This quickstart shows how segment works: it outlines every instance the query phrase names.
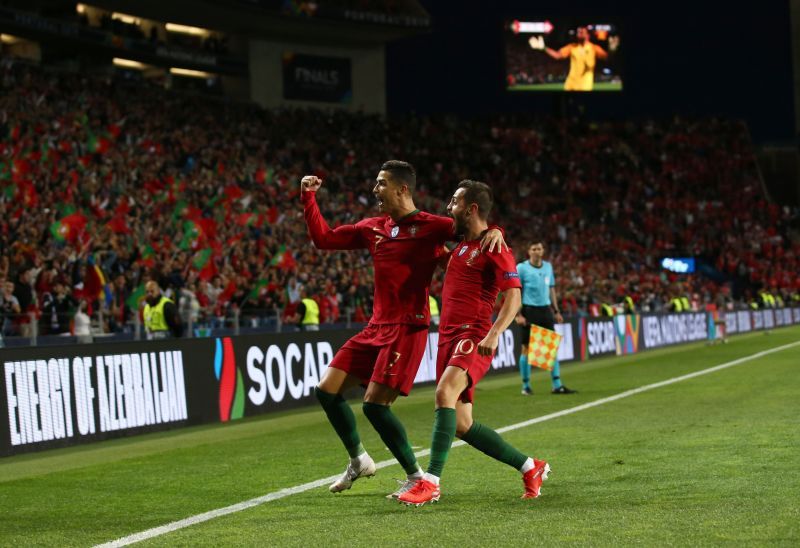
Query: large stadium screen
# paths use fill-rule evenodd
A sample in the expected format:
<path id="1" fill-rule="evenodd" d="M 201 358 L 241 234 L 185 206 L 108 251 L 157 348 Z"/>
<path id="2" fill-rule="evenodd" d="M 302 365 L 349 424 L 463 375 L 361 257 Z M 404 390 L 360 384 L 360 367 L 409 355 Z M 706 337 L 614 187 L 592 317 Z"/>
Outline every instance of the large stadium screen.
<path id="1" fill-rule="evenodd" d="M 610 20 L 598 19 L 590 21 L 569 18 L 549 19 L 538 19 L 506 21 L 504 35 L 505 40 L 506 88 L 510 91 L 621 91 L 623 87 L 621 71 L 621 43 L 618 24 Z"/>

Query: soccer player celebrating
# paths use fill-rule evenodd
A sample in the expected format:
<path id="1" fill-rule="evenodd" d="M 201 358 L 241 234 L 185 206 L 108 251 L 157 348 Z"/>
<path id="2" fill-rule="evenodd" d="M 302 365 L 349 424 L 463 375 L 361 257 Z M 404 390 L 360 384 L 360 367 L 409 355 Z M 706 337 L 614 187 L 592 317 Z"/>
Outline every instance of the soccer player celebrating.
<path id="1" fill-rule="evenodd" d="M 528 248 L 529 260 L 518 263 L 517 268 L 523 288 L 522 293 L 522 308 L 517 317 L 517 323 L 522 326 L 522 345 L 519 366 L 522 382 L 522 395 L 532 395 L 530 383 L 531 367 L 527 360 L 531 324 L 555 331 L 555 323 L 564 323 L 558 307 L 558 300 L 555 288 L 555 277 L 553 268 L 551 263 L 543 260 L 544 246 L 541 241 L 533 241 Z M 560 379 L 560 365 L 556 359 L 551 374 L 552 394 L 571 394 L 576 392 L 563 385 Z"/>
<path id="2" fill-rule="evenodd" d="M 439 482 L 454 436 L 458 437 L 488 455 L 522 472 L 525 492 L 521 498 L 535 498 L 539 496 L 542 482 L 550 471 L 547 462 L 530 458 L 504 441 L 497 432 L 473 420 L 472 413 L 475 387 L 488 370 L 500 336 L 513 320 L 520 306 L 520 284 L 513 255 L 509 250 L 496 254 L 482 253 L 478 241 L 487 229 L 487 218 L 493 202 L 491 187 L 481 182 L 466 180 L 460 183 L 448 206 L 448 210 L 455 221 L 456 231 L 465 238 L 450 254 L 443 290 L 437 361 L 436 409 L 431 446 L 431 459 L 426 473 L 412 488 L 398 497 L 399 502 L 418 506 L 430 501 L 437 501 L 440 496 Z M 505 293 L 504 302 L 493 325 L 491 318 L 494 303 L 500 291 Z"/>
<path id="3" fill-rule="evenodd" d="M 409 489 L 422 474 L 404 428 L 389 408 L 399 395 L 408 395 L 420 364 L 425 349 L 430 318 L 428 291 L 439 254 L 444 242 L 455 238 L 453 219 L 422 212 L 415 207 L 412 195 L 416 181 L 415 169 L 406 162 L 388 161 L 381 168 L 373 191 L 382 216 L 331 229 L 321 215 L 314 195 L 323 182 L 315 176 L 305 176 L 301 183 L 305 218 L 313 243 L 320 249 L 368 249 L 373 258 L 375 286 L 373 314 L 366 328 L 351 339 L 337 352 L 314 392 L 350 456 L 350 461 L 343 475 L 330 486 L 330 492 L 339 492 L 350 488 L 357 478 L 374 475 L 377 467 L 362 445 L 353 412 L 341 394 L 358 385 L 366 386 L 362 410 L 383 441 L 407 473 L 409 479 L 389 498 L 394 498 Z M 481 243 L 491 251 L 496 246 L 505 247 L 500 230 L 492 230 Z"/>

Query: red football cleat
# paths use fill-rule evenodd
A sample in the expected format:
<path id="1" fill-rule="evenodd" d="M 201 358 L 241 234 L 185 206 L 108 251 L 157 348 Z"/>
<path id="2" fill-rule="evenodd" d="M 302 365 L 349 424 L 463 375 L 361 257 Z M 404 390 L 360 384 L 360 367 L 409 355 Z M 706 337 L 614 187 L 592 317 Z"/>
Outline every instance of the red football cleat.
<path id="1" fill-rule="evenodd" d="M 542 483 L 547 478 L 551 468 L 547 462 L 534 459 L 534 468 L 523 474 L 523 480 L 525 491 L 521 498 L 526 499 L 539 497 Z"/>
<path id="2" fill-rule="evenodd" d="M 440 497 L 440 490 L 438 485 L 424 479 L 419 479 L 411 489 L 399 496 L 397 500 L 401 503 L 408 505 L 420 506 L 428 502 L 437 502 Z"/>

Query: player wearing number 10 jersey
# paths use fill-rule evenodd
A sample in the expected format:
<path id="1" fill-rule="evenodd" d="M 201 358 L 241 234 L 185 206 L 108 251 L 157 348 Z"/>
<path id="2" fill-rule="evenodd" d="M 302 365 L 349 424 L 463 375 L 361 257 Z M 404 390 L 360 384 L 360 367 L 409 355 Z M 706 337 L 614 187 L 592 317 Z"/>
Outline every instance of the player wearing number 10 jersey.
<path id="1" fill-rule="evenodd" d="M 490 456 L 523 472 L 524 498 L 537 498 L 542 484 L 550 470 L 546 462 L 530 458 L 507 443 L 493 430 L 471 419 L 475 386 L 488 370 L 500 336 L 513 320 L 521 303 L 520 284 L 513 254 L 509 251 L 493 254 L 482 253 L 477 241 L 487 228 L 487 218 L 492 205 L 492 189 L 484 183 L 467 180 L 460 183 L 447 208 L 455 222 L 456 232 L 465 238 L 450 254 L 444 283 L 437 363 L 436 407 L 431 446 L 431 459 L 426 473 L 411 489 L 397 498 L 402 503 L 418 506 L 430 501 L 437 501 L 440 495 L 439 480 L 455 435 Z M 500 291 L 505 293 L 504 302 L 493 325 L 491 318 L 494 303 Z"/>
<path id="2" fill-rule="evenodd" d="M 389 408 L 397 397 L 409 393 L 425 350 L 429 321 L 428 290 L 437 261 L 437 256 L 444 242 L 454 239 L 454 224 L 452 219 L 421 212 L 414 206 L 412 195 L 416 179 L 414 168 L 406 162 L 390 161 L 383 164 L 373 191 L 383 215 L 331 229 L 323 219 L 316 201 L 316 192 L 323 182 L 315 176 L 303 177 L 301 197 L 306 222 L 313 242 L 319 249 L 368 249 L 373 258 L 375 285 L 373 314 L 367 327 L 348 341 L 335 355 L 315 392 L 328 418 L 350 455 L 350 461 L 343 475 L 329 487 L 331 492 L 339 492 L 350 488 L 357 478 L 375 475 L 375 463 L 362 446 L 352 410 L 341 394 L 358 384 L 367 387 L 362 408 L 364 413 L 408 475 L 407 481 L 392 497 L 404 492 L 422 475 L 402 424 Z M 502 242 L 502 234 L 495 229 L 485 243 L 491 247 Z"/>

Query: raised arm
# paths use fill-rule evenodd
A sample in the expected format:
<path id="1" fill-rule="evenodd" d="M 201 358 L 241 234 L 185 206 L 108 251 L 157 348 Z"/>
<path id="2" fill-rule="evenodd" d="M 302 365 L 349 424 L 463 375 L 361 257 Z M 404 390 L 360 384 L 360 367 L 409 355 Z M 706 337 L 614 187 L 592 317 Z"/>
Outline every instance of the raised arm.
<path id="1" fill-rule="evenodd" d="M 559 50 L 555 50 L 547 46 L 546 45 L 542 36 L 534 36 L 530 38 L 529 43 L 530 47 L 535 50 L 542 51 L 555 60 L 561 60 L 569 57 L 569 46 L 564 46 Z"/>
<path id="2" fill-rule="evenodd" d="M 598 45 L 594 44 L 595 53 L 595 57 L 600 60 L 607 60 L 609 56 L 608 52 L 606 52 L 603 48 Z"/>
<path id="3" fill-rule="evenodd" d="M 312 240 L 318 249 L 335 250 L 358 249 L 366 248 L 367 244 L 363 238 L 360 229 L 355 225 L 344 225 L 331 229 L 322 216 L 316 201 L 316 192 L 322 184 L 322 180 L 314 176 L 305 176 L 301 182 L 301 200 L 304 206 L 304 217 Z"/>

